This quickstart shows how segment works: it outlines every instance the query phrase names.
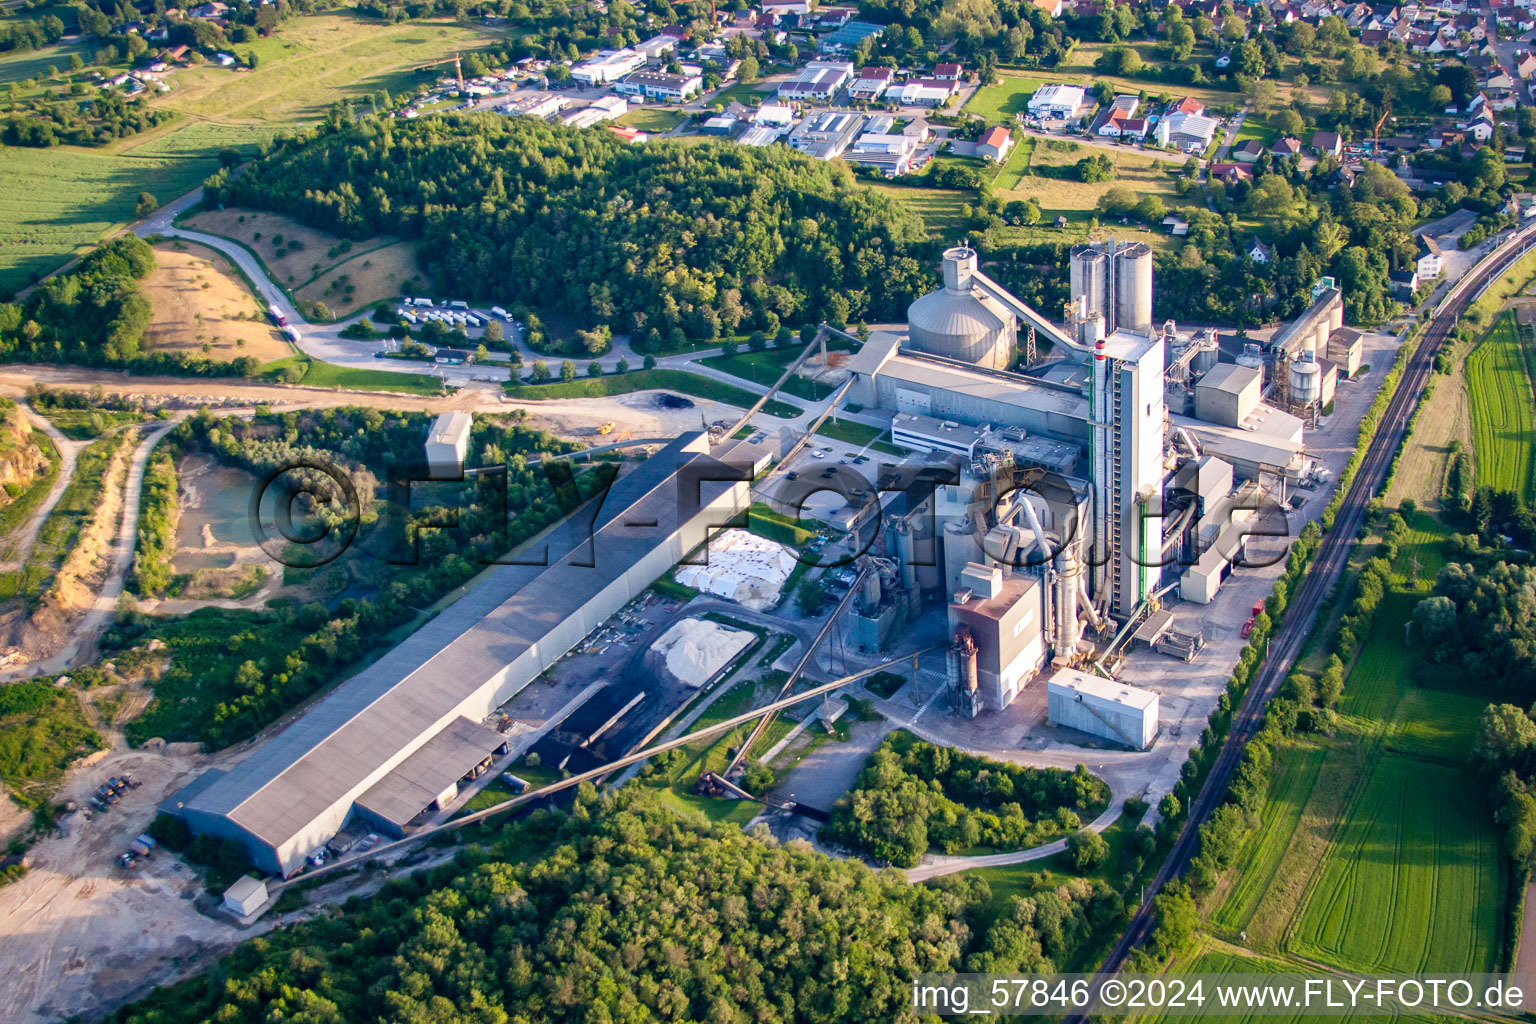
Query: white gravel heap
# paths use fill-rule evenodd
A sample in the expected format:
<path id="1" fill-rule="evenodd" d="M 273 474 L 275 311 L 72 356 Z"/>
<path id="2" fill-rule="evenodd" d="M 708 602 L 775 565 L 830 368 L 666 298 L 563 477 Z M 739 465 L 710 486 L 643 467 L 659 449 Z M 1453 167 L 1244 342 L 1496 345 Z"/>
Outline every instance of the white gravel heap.
<path id="1" fill-rule="evenodd" d="M 710 620 L 687 618 L 675 624 L 653 643 L 652 650 L 663 658 L 667 671 L 684 684 L 697 688 L 703 685 L 753 642 L 755 635 L 745 630 L 735 629 Z"/>
<path id="2" fill-rule="evenodd" d="M 725 530 L 709 540 L 706 565 L 679 565 L 675 577 L 677 582 L 711 595 L 728 599 L 755 610 L 766 610 L 778 602 L 781 589 L 796 565 L 794 553 L 778 542 L 755 535 L 743 529 Z"/>

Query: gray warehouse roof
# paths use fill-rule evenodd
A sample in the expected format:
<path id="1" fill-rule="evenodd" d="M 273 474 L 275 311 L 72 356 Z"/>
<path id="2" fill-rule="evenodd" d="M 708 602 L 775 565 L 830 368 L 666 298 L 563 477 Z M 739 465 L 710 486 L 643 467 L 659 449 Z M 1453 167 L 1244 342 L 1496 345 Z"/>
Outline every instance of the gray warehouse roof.
<path id="1" fill-rule="evenodd" d="M 464 718 L 460 717 L 410 755 L 392 772 L 357 799 L 356 804 L 381 820 L 403 829 L 414 817 L 507 741 L 501 733 Z"/>
<path id="2" fill-rule="evenodd" d="M 1260 371 L 1255 368 L 1227 363 L 1219 363 L 1199 379 L 1197 384 L 1198 388 L 1209 388 L 1233 394 L 1239 393 L 1259 380 L 1261 376 Z"/>
<path id="3" fill-rule="evenodd" d="M 547 565 L 504 565 L 368 668 L 346 681 L 231 771 L 209 783 L 199 778 L 175 798 L 189 811 L 223 816 L 274 848 L 288 841 L 313 821 L 355 795 L 360 786 L 402 752 L 431 738 L 427 733 L 485 686 L 492 678 L 630 568 L 682 522 L 696 514 L 704 484 L 679 487 L 677 473 L 690 466 L 705 480 L 726 480 L 730 470 L 711 456 L 684 449 L 700 437 L 695 433 L 680 438 L 614 482 L 592 520 L 578 512 L 548 536 Z M 540 561 L 544 551 L 537 546 L 518 557 Z"/>
<path id="4" fill-rule="evenodd" d="M 1038 411 L 1055 413 L 1086 421 L 1090 415 L 1090 404 L 1087 398 L 1064 389 L 1048 386 L 1018 375 L 982 372 L 901 352 L 887 361 L 879 372 L 881 376 L 944 389 L 968 396 L 1022 407 Z"/>

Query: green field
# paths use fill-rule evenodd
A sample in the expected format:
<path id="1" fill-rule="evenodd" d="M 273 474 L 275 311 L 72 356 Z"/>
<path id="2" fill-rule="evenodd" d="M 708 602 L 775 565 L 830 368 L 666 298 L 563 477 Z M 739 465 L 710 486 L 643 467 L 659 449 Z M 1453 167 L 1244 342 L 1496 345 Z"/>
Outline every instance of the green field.
<path id="1" fill-rule="evenodd" d="M 1370 635 L 1363 640 L 1358 661 L 1349 675 L 1339 709 L 1340 713 L 1384 723 L 1398 698 L 1400 686 L 1405 685 L 1413 659 L 1413 653 L 1404 640 L 1404 624 L 1409 621 L 1419 596 L 1394 591 L 1386 594 L 1376 613 Z"/>
<path id="2" fill-rule="evenodd" d="M 760 352 L 740 351 L 734 356 L 713 356 L 700 360 L 703 364 L 766 387 L 773 385 L 783 373 L 785 368 L 799 356 L 802 347 L 797 345 L 791 348 L 779 348 Z M 786 381 L 780 393 L 811 401 L 821 401 L 833 392 L 833 388 L 829 385 L 794 375 Z"/>
<path id="3" fill-rule="evenodd" d="M 744 410 L 756 402 L 759 396 L 743 388 L 681 370 L 659 368 L 593 378 L 589 377 L 543 384 L 523 384 L 511 381 L 504 387 L 509 397 L 529 401 L 561 399 L 605 397 L 652 389 L 668 390 L 737 407 Z M 775 400 L 767 403 L 762 411 L 781 418 L 794 418 L 805 411 L 786 402 Z"/>
<path id="4" fill-rule="evenodd" d="M 968 202 L 965 194 L 948 190 L 872 183 L 868 187 L 887 195 L 923 218 L 928 239 L 950 243 L 958 242 L 963 232 L 964 219 L 962 207 Z"/>
<path id="5" fill-rule="evenodd" d="M 660 108 L 643 108 L 629 111 L 618 120 L 619 124 L 654 134 L 663 134 L 670 131 L 683 121 L 687 115 L 679 110 Z"/>
<path id="6" fill-rule="evenodd" d="M 1276 752 L 1274 775 L 1259 827 L 1251 832 L 1236 860 L 1244 866 L 1211 919 L 1214 925 L 1236 932 L 1245 929 L 1279 872 L 1329 751 L 1325 746 L 1297 743 Z"/>
<path id="7" fill-rule="evenodd" d="M 977 90 L 965 107 L 967 113 L 980 115 L 990 123 L 1006 123 L 1012 121 L 1014 115 L 1026 111 L 1029 98 L 1045 83 L 1041 78 L 1005 76 L 994 84 Z"/>
<path id="8" fill-rule="evenodd" d="M 1293 950 L 1349 970 L 1402 972 L 1491 972 L 1499 969 L 1504 896 L 1503 865 L 1484 783 L 1470 772 L 1395 755 L 1384 755 L 1375 763 L 1362 792 L 1334 840 L 1315 887 L 1297 925 Z"/>
<path id="9" fill-rule="evenodd" d="M 1536 359 L 1511 314 L 1506 313 L 1496 321 L 1491 331 L 1468 357 L 1467 367 L 1478 485 L 1515 492 L 1529 501 L 1536 499 L 1536 482 L 1533 478 L 1532 448 L 1536 445 L 1536 431 L 1533 427 L 1533 397 L 1530 359 Z"/>
<path id="10" fill-rule="evenodd" d="M 300 354 L 276 361 L 261 368 L 262 375 L 274 377 L 283 376 L 290 367 L 299 367 L 303 374 L 291 382 L 305 386 L 329 388 L 349 388 L 363 390 L 397 392 L 433 396 L 444 393 L 441 379 L 424 374 L 405 373 L 340 366 L 311 360 Z"/>
<path id="11" fill-rule="evenodd" d="M 1404 693 L 1397 707 L 1391 730 L 1386 737 L 1387 749 L 1425 759 L 1461 764 L 1470 763 L 1476 722 L 1489 703 L 1485 695 L 1412 687 Z"/>
<path id="12" fill-rule="evenodd" d="M 278 33 L 238 47 L 242 54 L 253 50 L 259 59 L 257 71 L 239 73 L 212 65 L 182 68 L 170 76 L 172 90 L 152 103 L 185 115 L 168 126 L 103 147 L 6 148 L 0 167 L 0 293 L 21 288 L 131 221 L 139 195 L 147 191 L 163 204 L 196 188 L 216 168 L 218 151 L 232 147 L 249 152 L 279 132 L 321 119 L 332 101 L 358 102 L 380 90 L 407 95 L 431 74 L 414 66 L 455 51 L 472 52 L 501 37 L 496 31 L 443 19 L 416 19 L 394 26 L 347 11 L 301 16 L 286 21 Z M 67 69 L 68 48 L 54 47 L 31 54 L 11 54 L 0 60 L 0 84 L 44 73 L 49 63 Z"/>

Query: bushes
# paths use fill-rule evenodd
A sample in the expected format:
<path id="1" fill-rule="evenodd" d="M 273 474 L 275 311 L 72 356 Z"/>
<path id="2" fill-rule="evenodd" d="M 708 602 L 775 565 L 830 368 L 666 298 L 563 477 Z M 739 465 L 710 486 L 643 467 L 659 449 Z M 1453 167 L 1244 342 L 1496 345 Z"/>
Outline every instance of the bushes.
<path id="1" fill-rule="evenodd" d="M 175 528 L 178 511 L 178 483 L 173 455 L 164 450 L 157 450 L 150 459 L 144 473 L 134 559 L 127 583 L 129 590 L 141 596 L 163 596 L 172 583 L 174 575 L 171 562 L 176 548 Z"/>

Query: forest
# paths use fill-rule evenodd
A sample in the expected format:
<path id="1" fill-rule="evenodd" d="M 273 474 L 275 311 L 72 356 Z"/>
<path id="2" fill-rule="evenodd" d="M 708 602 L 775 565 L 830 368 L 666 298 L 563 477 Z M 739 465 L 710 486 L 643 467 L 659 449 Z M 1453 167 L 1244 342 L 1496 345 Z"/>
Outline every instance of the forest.
<path id="1" fill-rule="evenodd" d="M 636 148 L 606 133 L 559 128 L 525 118 L 461 115 L 405 122 L 335 120 L 320 129 L 277 143 L 238 177 L 223 171 L 207 180 L 208 200 L 277 211 L 354 240 L 389 232 L 420 241 L 419 259 L 438 285 L 469 297 L 557 309 L 587 326 L 608 325 L 650 348 L 817 320 L 841 324 L 901 315 L 907 302 L 930 284 L 931 274 L 917 254 L 922 221 L 882 195 L 856 186 L 850 171 L 786 149 L 664 142 Z"/>
<path id="2" fill-rule="evenodd" d="M 357 488 L 359 523 L 305 504 L 332 531 L 358 530 L 356 542 L 326 566 L 283 569 L 286 581 L 309 586 L 314 598 L 276 597 L 265 610 L 208 608 L 179 619 L 135 613 L 118 619 L 103 642 L 112 651 L 138 647 L 157 637 L 173 651 L 170 665 L 154 684 L 154 700 L 127 729 L 136 744 L 155 736 L 201 741 L 216 749 L 249 736 L 379 651 L 380 638 L 410 623 L 422 609 L 481 571 L 494 558 L 569 512 L 581 498 L 561 492 L 569 485 L 553 473 L 534 468 L 532 459 L 540 453 L 562 454 L 575 447 L 511 418 L 478 417 L 472 434 L 470 465 L 506 465 L 506 477 L 485 477 L 506 489 L 504 496 L 466 483 L 459 505 L 422 504 L 400 519 L 383 515 L 373 502 L 392 466 L 418 462 L 431 416 L 350 407 L 307 412 L 259 413 L 250 420 L 214 417 L 206 409 L 175 427 L 159 448 L 175 456 L 199 452 L 262 477 L 288 465 L 336 466 Z M 174 592 L 177 582 L 162 558 L 136 565 L 135 584 Z M 166 538 L 172 503 L 150 500 L 143 506 L 142 532 Z M 276 477 L 278 486 L 316 479 L 310 469 Z M 151 477 L 151 495 L 173 493 L 174 478 Z M 414 560 L 402 542 L 402 527 L 415 540 Z"/>
<path id="3" fill-rule="evenodd" d="M 930 848 L 951 854 L 978 847 L 1005 850 L 1029 848 L 1077 830 L 1085 818 L 1090 821 L 1107 807 L 1110 788 L 1081 765 L 1074 771 L 1025 767 L 934 745 L 903 731 L 890 734 L 869 759 L 850 792 L 834 805 L 831 821 L 822 829 L 822 838 L 864 852 L 875 860 L 912 868 Z"/>
<path id="4" fill-rule="evenodd" d="M 254 1024 L 271 1020 L 557 1022 L 690 1020 L 792 1022 L 911 1021 L 909 977 L 920 971 L 1052 971 L 1096 928 L 1124 921 L 1124 903 L 1103 884 L 1080 883 L 1025 898 L 1011 897 L 992 915 L 987 882 L 958 875 L 926 886 L 820 854 L 802 842 L 779 845 L 766 836 L 685 819 L 640 786 L 601 796 L 583 786 L 568 817 L 539 812 L 441 868 L 390 881 L 376 896 L 352 900 L 334 913 L 245 942 L 212 971 L 124 1008 L 109 1018 L 118 1024 Z"/>

